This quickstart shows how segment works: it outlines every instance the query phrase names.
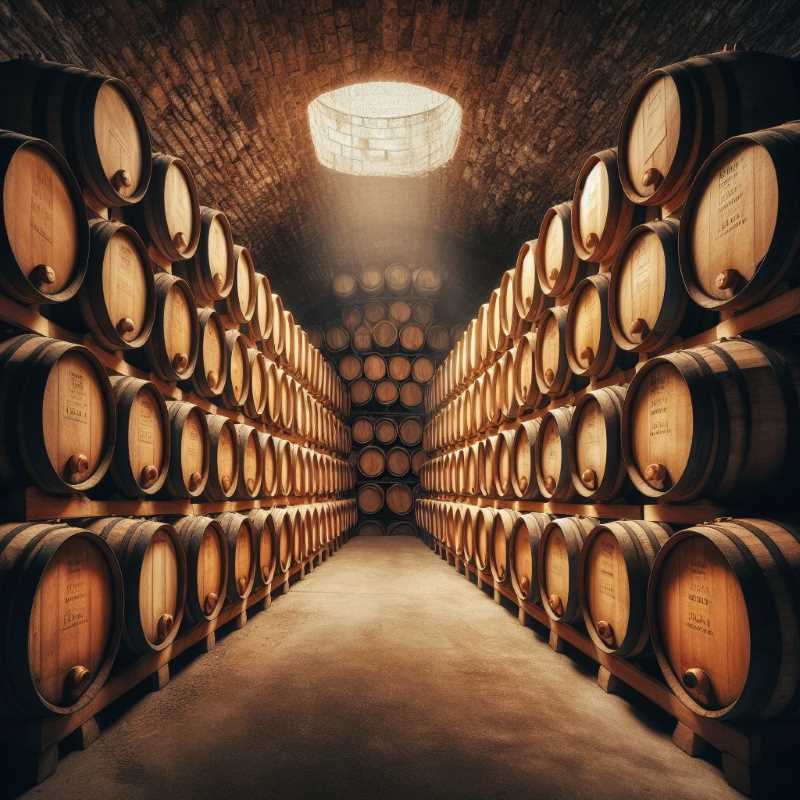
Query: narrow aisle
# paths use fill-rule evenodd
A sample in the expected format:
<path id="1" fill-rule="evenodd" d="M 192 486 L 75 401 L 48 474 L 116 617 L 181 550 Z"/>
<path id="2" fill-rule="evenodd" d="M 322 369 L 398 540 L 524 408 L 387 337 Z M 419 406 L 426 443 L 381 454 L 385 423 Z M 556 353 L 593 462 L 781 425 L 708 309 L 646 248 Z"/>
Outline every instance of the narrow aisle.
<path id="1" fill-rule="evenodd" d="M 547 799 L 643 797 L 697 800 L 699 785 L 704 800 L 738 797 L 712 765 L 687 757 L 637 708 L 596 688 L 593 674 L 558 654 L 429 551 L 419 540 L 405 537 L 356 538 L 268 610 L 254 615 L 244 629 L 224 637 L 212 653 L 192 659 L 161 693 L 147 695 L 113 722 L 87 752 L 70 754 L 61 761 L 56 775 L 26 796 L 66 799 L 151 798 L 168 791 L 170 798 L 336 798 Z"/>

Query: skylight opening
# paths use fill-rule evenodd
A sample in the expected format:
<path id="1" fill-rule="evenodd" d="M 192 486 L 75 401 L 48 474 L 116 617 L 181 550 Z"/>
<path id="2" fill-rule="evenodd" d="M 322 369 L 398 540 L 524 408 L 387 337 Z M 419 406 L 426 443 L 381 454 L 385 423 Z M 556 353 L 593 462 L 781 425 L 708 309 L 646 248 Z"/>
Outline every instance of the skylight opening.
<path id="1" fill-rule="evenodd" d="M 322 94 L 308 105 L 310 130 L 318 159 L 324 166 L 347 174 L 369 176 L 417 176 L 426 174 L 447 163 L 452 157 L 458 144 L 462 115 L 461 106 L 454 99 L 433 90 L 415 84 L 395 82 L 370 82 L 351 85 Z"/>

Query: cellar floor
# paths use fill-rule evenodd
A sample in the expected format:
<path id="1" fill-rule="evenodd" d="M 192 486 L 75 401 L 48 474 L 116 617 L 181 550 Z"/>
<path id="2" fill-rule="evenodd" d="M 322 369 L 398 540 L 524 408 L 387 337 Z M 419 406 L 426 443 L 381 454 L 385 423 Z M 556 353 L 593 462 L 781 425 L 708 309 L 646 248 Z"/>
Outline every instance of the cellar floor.
<path id="1" fill-rule="evenodd" d="M 69 754 L 61 761 L 56 775 L 26 795 L 57 798 L 258 798 L 474 798 L 478 800 L 639 797 L 703 800 L 738 797 L 712 764 L 687 757 L 670 742 L 670 721 L 651 710 L 605 694 L 596 686 L 591 666 L 557 654 L 415 539 L 404 537 L 358 537 L 266 611 L 253 615 L 245 628 L 223 637 L 211 654 L 187 659 L 162 692 L 138 695 L 100 721 L 105 733 L 86 752 Z"/>

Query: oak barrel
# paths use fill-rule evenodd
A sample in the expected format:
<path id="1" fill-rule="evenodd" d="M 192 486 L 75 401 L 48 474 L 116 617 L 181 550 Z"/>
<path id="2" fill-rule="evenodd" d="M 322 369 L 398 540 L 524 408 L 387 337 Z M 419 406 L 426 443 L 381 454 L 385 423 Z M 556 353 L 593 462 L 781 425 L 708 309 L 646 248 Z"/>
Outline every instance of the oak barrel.
<path id="1" fill-rule="evenodd" d="M 369 381 L 363 378 L 355 381 L 350 385 L 350 398 L 353 405 L 358 406 L 364 406 L 372 400 L 374 388 L 373 384 Z"/>
<path id="2" fill-rule="evenodd" d="M 534 449 L 534 461 L 536 480 L 543 499 L 547 501 L 568 501 L 574 498 L 575 492 L 572 482 L 569 443 L 570 424 L 574 413 L 574 406 L 563 406 L 547 412 L 541 419 Z"/>
<path id="3" fill-rule="evenodd" d="M 530 331 L 522 336 L 517 345 L 513 368 L 515 400 L 520 414 L 537 410 L 548 402 L 548 395 L 540 390 L 535 371 L 537 333 Z"/>
<path id="4" fill-rule="evenodd" d="M 236 494 L 239 477 L 240 465 L 238 453 L 237 433 L 235 423 L 228 417 L 216 414 L 207 414 L 206 418 L 209 434 L 209 463 L 208 478 L 204 491 L 205 499 L 213 501 L 222 501 L 230 499 Z"/>
<path id="5" fill-rule="evenodd" d="M 586 393 L 578 399 L 570 425 L 568 440 L 568 450 L 571 455 L 571 478 L 574 489 L 581 497 L 592 502 L 610 502 L 623 496 L 629 487 L 626 467 L 622 457 L 620 442 L 622 422 L 622 412 L 627 386 L 609 386 Z"/>
<path id="6" fill-rule="evenodd" d="M 394 355 L 389 358 L 388 365 L 388 373 L 391 378 L 398 383 L 404 381 L 410 377 L 412 370 L 412 362 L 407 356 L 401 355 Z"/>
<path id="7" fill-rule="evenodd" d="M 571 222 L 573 211 L 572 201 L 566 201 L 550 208 L 545 213 L 540 228 L 536 248 L 535 265 L 537 282 L 542 292 L 549 297 L 561 297 L 569 293 L 576 284 L 586 275 L 586 265 L 578 257 L 573 244 Z"/>
<path id="8" fill-rule="evenodd" d="M 277 518 L 272 509 L 252 509 L 247 515 L 251 522 L 256 543 L 255 549 L 256 555 L 256 587 L 269 586 L 277 571 L 281 536 L 281 527 Z"/>
<path id="9" fill-rule="evenodd" d="M 349 382 L 356 380 L 361 377 L 363 369 L 362 361 L 359 357 L 351 353 L 346 353 L 339 361 L 337 365 L 338 372 L 342 379 Z"/>
<path id="10" fill-rule="evenodd" d="M 83 282 L 90 250 L 90 232 L 79 186 L 68 165 L 55 149 L 47 142 L 0 130 L 0 260 L 4 267 L 0 274 L 0 290 L 21 303 L 61 303 L 76 295 Z"/>
<path id="11" fill-rule="evenodd" d="M 385 501 L 385 496 L 383 488 L 379 484 L 371 483 L 367 483 L 359 486 L 357 492 L 357 502 L 359 510 L 365 514 L 373 514 L 377 513 L 383 509 Z"/>
<path id="12" fill-rule="evenodd" d="M 26 333 L 0 343 L 0 416 L 5 423 L 0 450 L 0 483 L 7 486 L 34 483 L 47 493 L 68 494 L 89 490 L 98 484 L 110 466 L 116 437 L 116 411 L 109 381 L 102 366 L 95 356 L 85 347 Z"/>
<path id="13" fill-rule="evenodd" d="M 419 324 L 415 322 L 410 322 L 400 328 L 399 335 L 399 342 L 402 349 L 408 352 L 417 352 L 423 348 L 426 340 L 424 328 Z"/>
<path id="14" fill-rule="evenodd" d="M 255 533 L 251 520 L 244 515 L 234 512 L 224 512 L 215 517 L 223 533 L 223 539 L 228 553 L 227 600 L 229 604 L 246 599 L 251 592 L 255 583 L 256 563 L 257 558 Z"/>
<path id="15" fill-rule="evenodd" d="M 399 401 L 404 408 L 411 410 L 420 407 L 423 403 L 423 390 L 421 385 L 412 380 L 404 382 L 400 387 L 399 392 Z"/>
<path id="16" fill-rule="evenodd" d="M 353 420 L 351 424 L 351 429 L 354 442 L 361 444 L 368 444 L 374 439 L 374 429 L 373 424 L 369 418 L 364 417 L 360 417 Z"/>
<path id="17" fill-rule="evenodd" d="M 422 296 L 434 296 L 439 294 L 443 284 L 442 273 L 438 270 L 427 268 L 419 268 L 413 271 L 413 286 L 416 293 Z"/>
<path id="18" fill-rule="evenodd" d="M 165 483 L 170 459 L 171 442 L 169 420 L 166 404 L 157 387 L 150 382 L 124 376 L 111 376 L 110 381 L 113 395 L 116 405 L 116 444 L 109 471 L 103 485 L 105 489 L 113 487 L 127 497 L 134 498 L 157 493 Z"/>
<path id="19" fill-rule="evenodd" d="M 230 409 L 238 409 L 244 405 L 250 391 L 251 374 L 248 341 L 239 331 L 235 330 L 226 330 L 224 340 L 227 362 L 227 373 L 224 387 L 220 398 L 222 405 Z"/>
<path id="20" fill-rule="evenodd" d="M 572 386 L 579 383 L 573 374 L 566 356 L 566 332 L 568 309 L 564 305 L 545 310 L 542 315 L 535 338 L 534 361 L 535 378 L 540 391 L 553 397 L 558 397 L 567 393 Z"/>
<path id="21" fill-rule="evenodd" d="M 261 451 L 257 430 L 249 424 L 235 424 L 238 468 L 238 481 L 236 487 L 236 496 L 241 499 L 251 499 L 257 497 L 260 493 L 263 475 L 263 455 Z"/>
<path id="22" fill-rule="evenodd" d="M 358 456 L 358 468 L 360 473 L 368 478 L 376 478 L 384 473 L 386 466 L 385 456 L 382 449 L 374 446 L 367 446 L 361 450 Z"/>
<path id="23" fill-rule="evenodd" d="M 248 371 L 250 378 L 249 390 L 243 406 L 245 414 L 252 419 L 259 419 L 264 412 L 267 400 L 268 360 L 257 347 L 248 347 Z"/>
<path id="24" fill-rule="evenodd" d="M 384 380 L 374 385 L 374 393 L 375 399 L 379 404 L 387 407 L 393 405 L 399 399 L 399 390 L 397 384 L 390 380 Z"/>
<path id="25" fill-rule="evenodd" d="M 234 245 L 234 276 L 231 290 L 224 299 L 217 301 L 216 309 L 234 324 L 238 325 L 250 322 L 255 314 L 257 298 L 257 286 L 255 266 L 249 249 L 239 245 Z M 273 305 L 271 318 L 274 326 L 281 316 Z M 281 302 L 280 310 L 283 311 Z M 273 342 L 276 340 L 273 334 Z"/>
<path id="26" fill-rule="evenodd" d="M 357 274 L 356 278 L 359 287 L 363 294 L 373 296 L 382 294 L 384 287 L 384 275 L 382 270 L 376 267 L 364 268 Z"/>
<path id="27" fill-rule="evenodd" d="M 408 292 L 412 285 L 412 275 L 411 271 L 406 265 L 395 263 L 387 266 L 384 270 L 384 280 L 386 288 L 390 293 L 400 295 Z"/>
<path id="28" fill-rule="evenodd" d="M 340 299 L 348 299 L 355 295 L 357 286 L 355 276 L 350 272 L 339 272 L 334 275 L 332 284 L 333 294 Z"/>
<path id="29" fill-rule="evenodd" d="M 409 302 L 402 300 L 394 300 L 388 304 L 388 312 L 389 318 L 396 324 L 402 325 L 411 320 L 413 311 L 412 306 Z"/>
<path id="30" fill-rule="evenodd" d="M 211 305 L 229 295 L 233 287 L 235 272 L 235 255 L 230 223 L 227 217 L 222 211 L 200 205 L 200 235 L 197 249 L 192 256 L 185 260 L 176 262 L 173 266 L 173 272 L 186 280 L 191 286 L 198 303 L 204 305 Z"/>
<path id="31" fill-rule="evenodd" d="M 559 622 L 574 623 L 581 618 L 580 556 L 585 540 L 598 521 L 589 517 L 573 516 L 552 520 L 545 528 L 540 537 L 537 567 L 537 574 L 542 605 L 550 618 Z"/>
<path id="32" fill-rule="evenodd" d="M 123 646 L 128 656 L 137 656 L 148 652 L 164 650 L 176 638 L 183 618 L 187 589 L 187 566 L 185 554 L 175 529 L 170 524 L 155 520 L 112 517 L 84 521 L 87 529 L 99 535 L 110 547 L 119 561 L 124 587 L 124 621 L 122 637 Z"/>
<path id="33" fill-rule="evenodd" d="M 385 490 L 385 503 L 388 510 L 395 514 L 402 515 L 409 514 L 412 510 L 414 500 L 411 487 L 405 483 L 393 483 Z"/>
<path id="34" fill-rule="evenodd" d="M 411 469 L 411 457 L 408 451 L 402 447 L 391 447 L 386 454 L 386 471 L 391 475 L 395 477 L 403 477 L 409 473 Z"/>
<path id="35" fill-rule="evenodd" d="M 375 354 L 370 354 L 365 357 L 363 367 L 365 377 L 371 381 L 376 382 L 383 380 L 387 373 L 387 369 L 386 362 L 382 356 Z"/>
<path id="36" fill-rule="evenodd" d="M 174 498 L 190 498 L 199 497 L 204 491 L 208 480 L 210 461 L 210 443 L 209 432 L 206 416 L 200 408 L 190 403 L 179 401 L 166 401 L 170 424 L 171 448 L 168 474 L 162 491 L 166 496 Z"/>
<path id="37" fill-rule="evenodd" d="M 800 534 L 793 527 L 763 519 L 742 518 L 697 525 L 675 534 L 664 544 L 655 561 L 648 589 L 648 617 L 653 646 L 664 677 L 675 695 L 697 715 L 719 719 L 767 719 L 795 713 L 800 695 L 800 595 L 797 588 L 800 577 Z"/>
<path id="38" fill-rule="evenodd" d="M 422 425 L 419 419 L 412 417 L 406 417 L 400 424 L 398 428 L 398 433 L 400 440 L 405 446 L 410 447 L 419 444 L 422 438 Z"/>
<path id="39" fill-rule="evenodd" d="M 198 624 L 216 619 L 226 602 L 229 562 L 227 543 L 219 522 L 207 516 L 186 516 L 173 521 L 176 532 L 185 552 L 187 567 L 187 587 L 185 613 L 189 623 Z"/>
<path id="40" fill-rule="evenodd" d="M 393 444 L 396 440 L 398 436 L 398 427 L 394 420 L 390 418 L 381 418 L 375 422 L 374 427 L 375 438 L 379 443 L 384 445 Z"/>
<path id="41" fill-rule="evenodd" d="M 583 614 L 587 630 L 596 647 L 602 651 L 630 658 L 643 654 L 649 646 L 649 634 L 646 609 L 648 580 L 656 555 L 672 533 L 672 529 L 664 524 L 639 520 L 624 520 L 604 523 L 595 527 L 585 541 L 580 560 L 580 580 Z"/>
<path id="42" fill-rule="evenodd" d="M 534 239 L 523 243 L 518 253 L 512 285 L 515 307 L 521 320 L 532 322 L 536 321 L 543 310 L 552 305 L 553 300 L 542 291 L 537 275 L 536 256 L 538 241 Z"/>
<path id="43" fill-rule="evenodd" d="M 387 350 L 393 347 L 398 339 L 398 330 L 394 323 L 389 320 L 384 319 L 374 324 L 371 330 L 371 335 L 376 347 L 382 350 Z"/>
<path id="44" fill-rule="evenodd" d="M 543 531 L 553 518 L 551 514 L 538 512 L 520 514 L 514 521 L 508 543 L 508 555 L 510 576 L 512 585 L 518 598 L 539 605 L 541 600 L 537 570 L 539 547 Z"/>
<path id="45" fill-rule="evenodd" d="M 510 509 L 501 509 L 496 512 L 492 521 L 492 528 L 490 534 L 491 547 L 489 553 L 490 569 L 495 580 L 499 583 L 504 583 L 508 580 L 510 571 L 509 560 L 509 555 L 511 547 L 511 537 L 516 520 L 521 516 L 518 512 Z"/>
<path id="46" fill-rule="evenodd" d="M 0 662 L 3 678 L 0 688 L 0 712 L 2 716 L 34 717 L 69 714 L 85 706 L 96 696 L 108 677 L 118 649 L 123 625 L 123 597 L 122 578 L 117 559 L 106 543 L 91 532 L 59 523 L 18 523 L 0 524 L 0 580 L 4 588 L 0 596 L 0 613 L 4 634 L 0 643 Z"/>

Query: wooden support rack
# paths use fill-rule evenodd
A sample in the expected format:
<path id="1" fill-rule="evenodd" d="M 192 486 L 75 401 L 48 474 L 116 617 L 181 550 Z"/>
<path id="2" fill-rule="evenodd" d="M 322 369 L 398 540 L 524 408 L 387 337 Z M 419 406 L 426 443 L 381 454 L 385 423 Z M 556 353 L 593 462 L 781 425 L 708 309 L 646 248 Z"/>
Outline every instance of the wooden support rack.
<path id="1" fill-rule="evenodd" d="M 426 534 L 423 538 L 431 549 L 479 588 L 492 596 L 495 602 L 515 611 L 521 624 L 530 627 L 540 627 L 548 636 L 549 646 L 558 653 L 565 653 L 570 646 L 598 664 L 597 683 L 605 692 L 618 693 L 626 686 L 659 707 L 676 721 L 672 742 L 690 756 L 704 755 L 710 747 L 720 753 L 723 775 L 730 785 L 748 795 L 773 779 L 777 770 L 792 771 L 789 762 L 800 746 L 800 723 L 791 720 L 768 722 L 756 725 L 735 724 L 699 716 L 681 703 L 659 676 L 647 672 L 637 663 L 598 650 L 586 633 L 578 628 L 552 620 L 541 606 L 519 598 L 507 583 L 498 583 L 489 572 L 482 572 L 473 565 L 465 563 L 454 551 Z"/>
<path id="2" fill-rule="evenodd" d="M 290 568 L 288 572 L 275 577 L 271 583 L 254 590 L 246 600 L 226 605 L 216 619 L 186 630 L 164 650 L 147 654 L 132 663 L 115 666 L 110 678 L 89 704 L 73 714 L 12 722 L 4 722 L 0 728 L 0 741 L 21 751 L 18 766 L 28 780 L 39 784 L 57 770 L 60 744 L 70 736 L 76 749 L 85 749 L 101 734 L 95 716 L 144 681 L 148 681 L 150 690 L 156 691 L 166 686 L 170 678 L 170 662 L 189 649 L 195 646 L 198 652 L 205 653 L 213 649 L 216 641 L 216 632 L 230 624 L 233 631 L 244 627 L 248 619 L 248 610 L 268 609 L 274 597 L 288 593 L 291 585 L 304 578 L 340 549 L 350 536 L 345 532 L 308 558 Z"/>

